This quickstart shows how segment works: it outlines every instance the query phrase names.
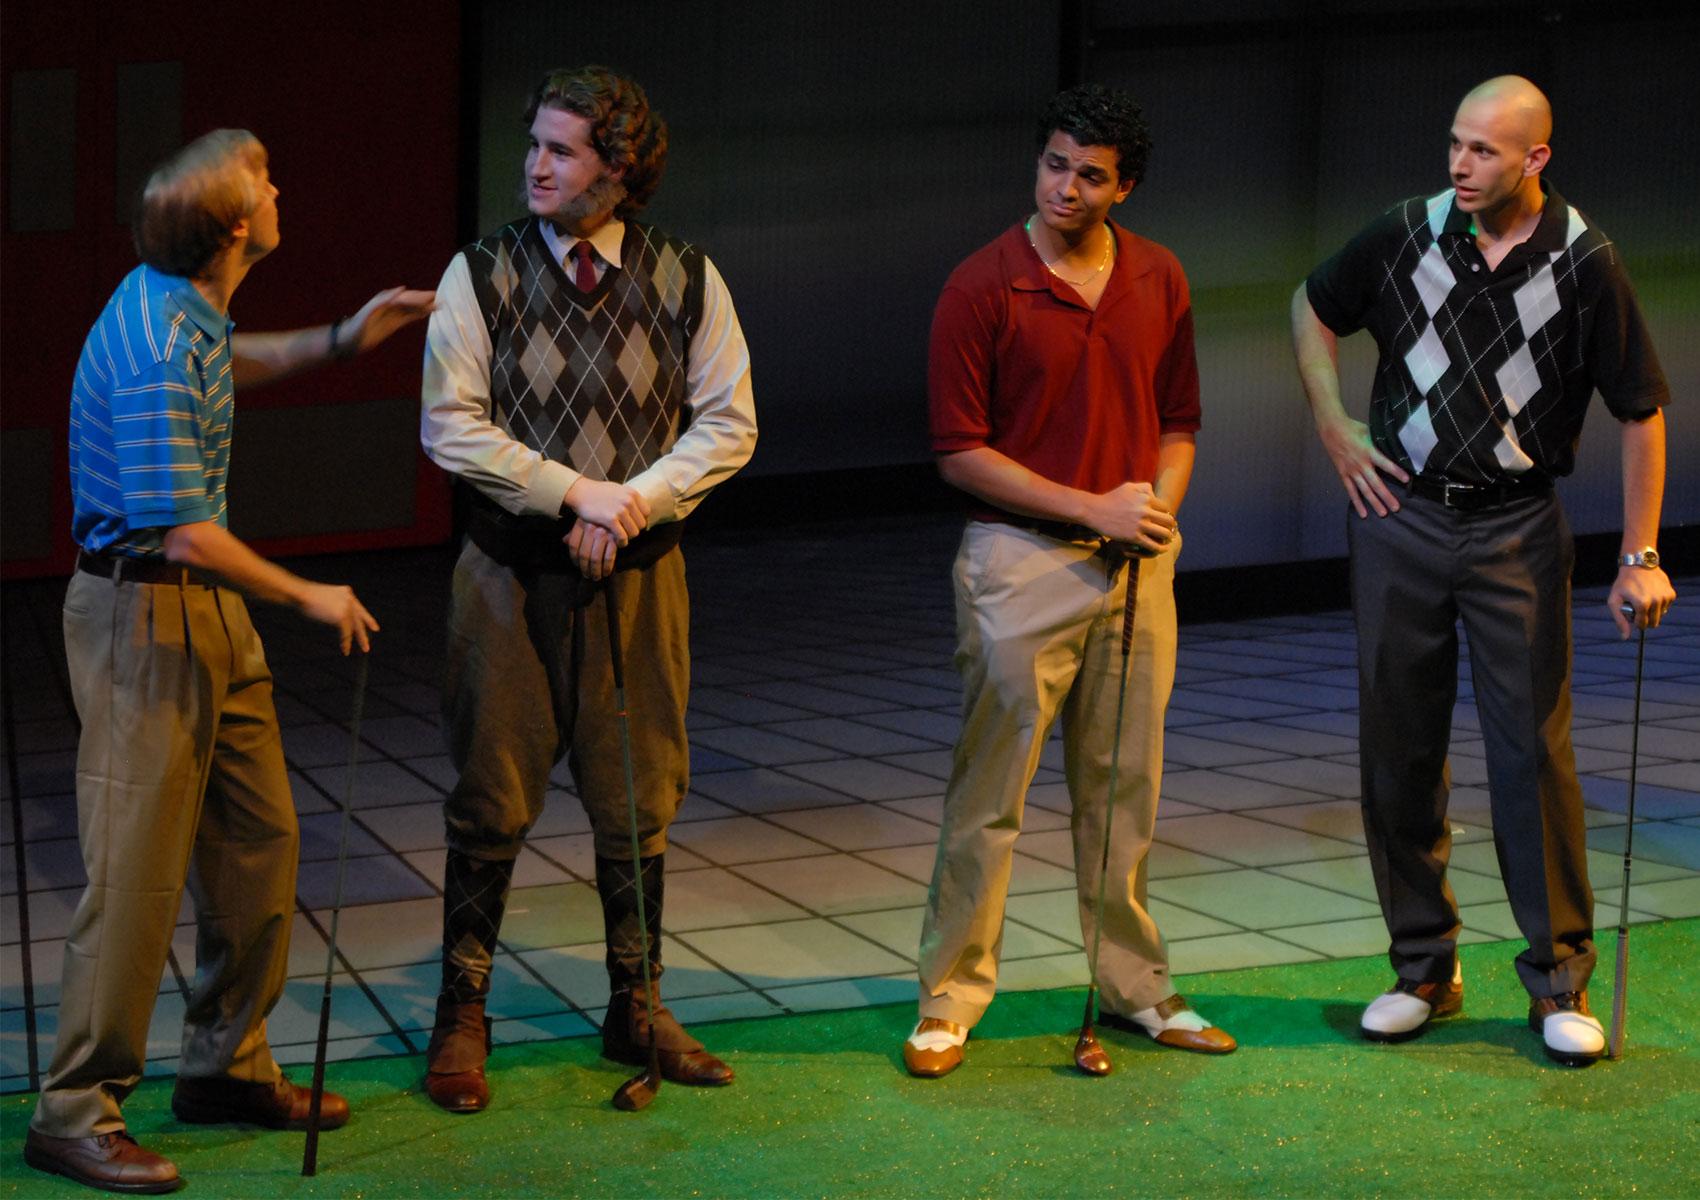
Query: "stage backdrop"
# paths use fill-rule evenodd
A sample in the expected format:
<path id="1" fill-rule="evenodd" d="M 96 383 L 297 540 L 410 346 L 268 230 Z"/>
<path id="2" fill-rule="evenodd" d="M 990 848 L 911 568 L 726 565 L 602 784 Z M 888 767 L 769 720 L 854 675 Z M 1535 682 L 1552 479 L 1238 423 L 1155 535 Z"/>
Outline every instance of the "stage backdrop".
<path id="1" fill-rule="evenodd" d="M 1496 72 L 1524 72 L 1549 91 L 1558 115 L 1550 180 L 1620 244 L 1653 326 L 1675 394 L 1666 524 L 1700 522 L 1700 353 L 1692 333 L 1700 313 L 1700 164 L 1671 141 L 1700 124 L 1700 99 L 1688 61 L 1700 24 L 1656 3 L 1501 5 L 1489 10 L 1394 0 L 1268 3 L 1264 0 L 1125 0 L 1092 4 L 989 0 L 969 6 L 868 0 L 852 5 L 798 5 L 782 0 L 687 5 L 641 0 L 606 6 L 515 0 L 486 4 L 479 30 L 480 186 L 476 229 L 489 229 L 516 214 L 524 134 L 518 118 L 528 86 L 548 67 L 596 60 L 635 74 L 672 126 L 670 168 L 648 217 L 704 245 L 728 280 L 751 344 L 762 435 L 750 476 L 924 463 L 924 354 L 932 303 L 953 265 L 1032 209 L 1033 117 L 1061 78 L 1075 72 L 1132 90 L 1145 103 L 1157 141 L 1148 181 L 1116 212 L 1119 221 L 1174 248 L 1192 278 L 1207 422 L 1187 511 L 1187 568 L 1298 561 L 1344 554 L 1344 495 L 1315 438 L 1291 362 L 1286 311 L 1294 285 L 1363 223 L 1401 198 L 1446 187 L 1447 130 L 1459 96 Z M 1597 403 L 1565 498 L 1578 533 L 1614 529 L 1621 524 L 1616 425 Z M 1366 335 L 1345 342 L 1346 387 L 1361 413 L 1374 356 Z"/>
<path id="2" fill-rule="evenodd" d="M 1287 299 L 1302 275 L 1372 215 L 1404 196 L 1445 187 L 1445 133 L 1458 95 L 1490 73 L 1521 70 L 1550 91 L 1558 114 L 1551 180 L 1618 241 L 1650 315 L 1675 393 L 1666 524 L 1700 522 L 1700 352 L 1692 335 L 1700 310 L 1700 165 L 1677 144 L 1700 120 L 1687 54 L 1700 39 L 1700 20 L 1654 0 L 1603 6 L 1566 0 L 1467 8 L 1402 0 L 1103 0 L 853 3 L 499 0 L 221 5 L 220 44 L 182 38 L 159 0 L 4 7 L 4 285 L 0 379 L 0 547 L 7 575 L 65 569 L 69 547 L 63 440 L 68 382 L 84 332 L 133 258 L 123 217 L 142 170 L 163 149 L 215 125 L 248 125 L 269 144 L 280 187 L 284 242 L 236 297 L 244 329 L 325 321 L 387 283 L 432 284 L 459 243 L 517 214 L 524 92 L 548 66 L 601 60 L 640 78 L 674 129 L 670 170 L 649 216 L 706 247 L 728 279 L 750 340 L 763 435 L 747 479 L 819 480 L 827 510 L 866 511 L 868 495 L 844 490 L 834 470 L 864 467 L 863 487 L 925 476 L 924 353 L 933 300 L 953 265 L 1031 210 L 1033 115 L 1062 78 L 1089 77 L 1129 87 L 1147 104 L 1158 142 L 1149 177 L 1117 217 L 1176 250 L 1193 280 L 1207 418 L 1187 514 L 1187 568 L 1302 561 L 1343 554 L 1343 498 L 1313 435 L 1287 350 Z M 418 330 L 363 362 L 243 395 L 232 501 L 234 527 L 273 553 L 432 541 L 448 531 L 442 478 L 417 452 Z M 1619 524 L 1615 429 L 1595 411 L 1566 497 L 1580 533 Z M 1361 408 L 1372 349 L 1362 337 L 1346 342 L 1347 390 Z"/>
<path id="3" fill-rule="evenodd" d="M 248 127 L 268 146 L 272 178 L 279 187 L 281 246 L 248 277 L 232 304 L 238 329 L 261 330 L 317 324 L 351 313 L 381 286 L 431 286 L 455 247 L 460 101 L 460 6 L 450 0 L 295 0 L 290 4 L 221 3 L 215 21 L 158 0 L 67 0 L 49 5 L 7 4 L 3 20 L 5 121 L 0 385 L 3 510 L 0 544 L 6 576 L 64 573 L 72 556 L 65 444 L 69 386 L 83 339 L 117 283 L 137 262 L 129 227 L 133 202 L 152 163 L 185 141 L 216 127 Z M 440 473 L 418 450 L 418 377 L 424 336 L 416 326 L 360 361 L 240 394 L 230 488 L 231 528 L 269 554 L 435 542 L 449 534 L 447 494 Z"/>

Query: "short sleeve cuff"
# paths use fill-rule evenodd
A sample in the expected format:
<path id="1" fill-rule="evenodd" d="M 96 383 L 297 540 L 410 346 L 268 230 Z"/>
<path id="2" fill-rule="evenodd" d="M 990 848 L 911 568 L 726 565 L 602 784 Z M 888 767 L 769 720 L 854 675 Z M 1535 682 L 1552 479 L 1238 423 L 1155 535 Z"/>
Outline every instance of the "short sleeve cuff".
<path id="1" fill-rule="evenodd" d="M 964 434 L 957 435 L 935 435 L 930 440 L 930 448 L 934 454 L 953 453 L 981 448 L 988 444 L 984 437 Z"/>
<path id="2" fill-rule="evenodd" d="M 125 525 L 130 529 L 169 528 L 188 524 L 217 520 L 217 512 L 209 502 L 201 501 L 185 501 L 169 507 L 132 508 L 127 505 L 124 517 Z"/>
<path id="3" fill-rule="evenodd" d="M 1356 331 L 1357 325 L 1343 314 L 1339 310 L 1320 290 L 1315 275 L 1307 278 L 1305 283 L 1307 299 L 1313 311 L 1322 324 L 1337 336 L 1344 337 Z"/>

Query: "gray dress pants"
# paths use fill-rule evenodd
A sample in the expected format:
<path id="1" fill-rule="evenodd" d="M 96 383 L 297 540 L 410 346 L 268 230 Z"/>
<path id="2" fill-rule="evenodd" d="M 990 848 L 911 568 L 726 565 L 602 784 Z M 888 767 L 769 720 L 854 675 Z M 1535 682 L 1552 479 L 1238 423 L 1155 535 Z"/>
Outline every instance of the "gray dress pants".
<path id="1" fill-rule="evenodd" d="M 1582 800 L 1572 749 L 1570 582 L 1574 548 L 1557 495 L 1547 489 L 1488 509 L 1465 512 L 1416 495 L 1387 517 L 1348 515 L 1354 614 L 1358 631 L 1362 800 L 1370 861 L 1391 939 L 1390 960 L 1399 977 L 1422 983 L 1450 978 L 1460 924 L 1456 902 L 1445 876 L 1450 851 L 1448 746 L 1457 686 L 1457 623 L 1462 620 L 1486 756 L 1495 847 L 1512 911 L 1529 946 L 1515 960 L 1519 977 L 1533 998 L 1585 988 L 1595 962 L 1592 895 L 1586 873 Z"/>

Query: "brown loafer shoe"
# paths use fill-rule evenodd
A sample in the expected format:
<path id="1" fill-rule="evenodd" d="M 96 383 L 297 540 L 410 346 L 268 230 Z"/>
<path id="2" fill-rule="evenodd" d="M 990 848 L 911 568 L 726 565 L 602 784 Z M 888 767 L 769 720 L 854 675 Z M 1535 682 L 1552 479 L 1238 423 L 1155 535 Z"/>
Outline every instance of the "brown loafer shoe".
<path id="1" fill-rule="evenodd" d="M 970 1031 L 966 1027 L 938 1018 L 922 1018 L 903 1046 L 903 1056 L 905 1067 L 911 1075 L 922 1078 L 937 1078 L 948 1074 L 960 1066 L 964 1058 L 963 1046 L 959 1044 L 949 1045 L 936 1049 L 917 1046 L 913 1040 L 918 1035 L 933 1031 L 941 1031 L 961 1038 L 964 1043 Z"/>
<path id="2" fill-rule="evenodd" d="M 1226 1054 L 1237 1049 L 1237 1041 L 1224 1030 L 1208 1024 L 1201 1030 L 1167 1026 L 1170 1019 L 1181 1012 L 1195 1012 L 1185 998 L 1176 993 L 1154 1007 L 1156 1014 L 1164 1025 L 1155 1031 L 1139 1020 L 1100 1009 L 1099 1020 L 1110 1027 L 1144 1035 L 1161 1045 L 1197 1053 Z"/>
<path id="3" fill-rule="evenodd" d="M 433 1031 L 427 1050 L 426 1093 L 433 1103 L 448 1112 L 464 1114 L 483 1111 L 489 1105 L 490 1093 L 484 1065 L 492 1044 L 491 1019 L 485 1015 L 485 1002 L 460 1002 L 439 998 Z"/>
<path id="4" fill-rule="evenodd" d="M 170 1105 L 178 1119 L 187 1123 L 201 1124 L 235 1122 L 256 1124 L 275 1129 L 301 1131 L 308 1127 L 312 1090 L 294 1084 L 281 1075 L 274 1083 L 255 1083 L 219 1078 L 178 1078 Z M 348 1101 L 336 1093 L 325 1091 L 321 1097 L 319 1129 L 332 1131 L 345 1125 L 350 1115 Z"/>
<path id="5" fill-rule="evenodd" d="M 602 1029 L 603 1057 L 634 1066 L 648 1065 L 650 1036 L 656 1040 L 662 1078 L 675 1083 L 693 1086 L 726 1086 L 735 1080 L 735 1072 L 686 1031 L 666 1006 L 657 1000 L 654 1012 L 654 1028 L 650 1028 L 647 997 L 641 987 L 619 990 L 611 996 Z"/>
<path id="6" fill-rule="evenodd" d="M 82 1138 L 63 1139 L 43 1134 L 32 1127 L 28 1131 L 24 1148 L 25 1163 L 39 1170 L 60 1175 L 86 1186 L 121 1193 L 154 1194 L 169 1192 L 181 1187 L 182 1181 L 173 1162 L 143 1148 L 124 1130 Z"/>

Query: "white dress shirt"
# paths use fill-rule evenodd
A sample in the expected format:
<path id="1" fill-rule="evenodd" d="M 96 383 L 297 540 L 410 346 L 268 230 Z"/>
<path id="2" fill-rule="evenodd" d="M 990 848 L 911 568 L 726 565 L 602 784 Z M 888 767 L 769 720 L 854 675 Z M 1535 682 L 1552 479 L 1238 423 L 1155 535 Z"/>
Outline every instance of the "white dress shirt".
<path id="1" fill-rule="evenodd" d="M 435 309 L 429 321 L 423 371 L 421 439 L 426 452 L 439 466 L 470 481 L 504 508 L 516 514 L 559 515 L 567 491 L 581 475 L 570 466 L 548 458 L 502 431 L 491 418 L 490 379 L 491 344 L 464 253 L 454 256 L 437 288 Z M 747 347 L 726 284 L 705 255 L 702 315 L 689 344 L 686 384 L 690 423 L 666 455 L 626 482 L 642 494 L 650 506 L 650 526 L 685 518 L 716 484 L 748 462 L 757 434 Z M 598 280 L 609 270 L 620 270 L 625 223 L 611 219 L 588 237 Z M 577 238 L 562 237 L 551 222 L 542 221 L 542 236 L 570 279 L 576 272 L 566 258 Z"/>

